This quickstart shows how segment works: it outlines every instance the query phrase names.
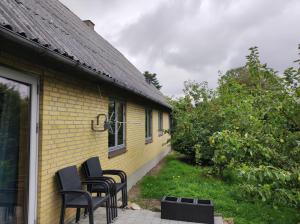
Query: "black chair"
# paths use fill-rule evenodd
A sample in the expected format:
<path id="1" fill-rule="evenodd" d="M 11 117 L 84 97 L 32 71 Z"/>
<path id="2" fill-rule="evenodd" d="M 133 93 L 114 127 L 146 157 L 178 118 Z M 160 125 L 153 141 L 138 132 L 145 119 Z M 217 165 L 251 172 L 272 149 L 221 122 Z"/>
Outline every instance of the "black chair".
<path id="1" fill-rule="evenodd" d="M 122 206 L 123 208 L 127 206 L 128 202 L 127 189 L 127 176 L 125 172 L 120 170 L 102 170 L 99 159 L 99 157 L 93 157 L 84 162 L 84 163 L 82 167 L 87 180 L 96 180 L 100 178 L 104 178 L 109 181 L 110 181 L 110 185 L 113 186 L 114 191 L 115 195 L 119 192 L 121 191 L 122 193 Z M 103 188 L 99 185 L 93 184 L 90 192 L 101 192 Z M 116 175 L 120 177 L 121 182 L 117 182 L 112 178 L 105 176 L 106 175 Z M 116 204 L 116 199 L 115 202 Z"/>
<path id="2" fill-rule="evenodd" d="M 110 203 L 112 207 L 112 219 L 116 218 L 118 216 L 117 209 L 117 196 L 115 184 L 116 183 L 114 179 L 110 177 L 106 177 L 103 176 L 99 177 L 87 178 L 87 180 L 98 181 L 96 180 L 104 181 L 108 184 L 111 197 L 110 198 Z M 88 185 L 88 191 L 91 193 L 97 193 L 98 196 L 101 196 L 105 189 L 100 185 L 94 184 L 92 185 Z M 86 166 L 84 163 L 82 166 L 82 170 L 86 177 L 87 170 Z M 87 214 L 87 212 L 85 209 L 85 214 Z"/>
<path id="3" fill-rule="evenodd" d="M 82 208 L 86 209 L 89 213 L 89 224 L 94 224 L 94 220 L 93 211 L 97 208 L 103 205 L 106 206 L 106 212 L 107 224 L 111 223 L 111 219 L 109 186 L 106 182 L 102 181 L 91 181 L 93 180 L 85 181 L 81 181 L 79 176 L 77 170 L 76 166 L 71 166 L 60 170 L 56 173 L 62 198 L 62 203 L 60 220 L 60 224 L 64 224 L 64 220 L 65 212 L 66 208 L 77 208 L 76 215 L 76 222 L 78 222 L 80 217 L 80 209 Z M 96 184 L 102 187 L 105 194 L 103 197 L 97 196 L 93 196 L 87 191 L 83 190 L 82 184 L 89 185 Z"/>

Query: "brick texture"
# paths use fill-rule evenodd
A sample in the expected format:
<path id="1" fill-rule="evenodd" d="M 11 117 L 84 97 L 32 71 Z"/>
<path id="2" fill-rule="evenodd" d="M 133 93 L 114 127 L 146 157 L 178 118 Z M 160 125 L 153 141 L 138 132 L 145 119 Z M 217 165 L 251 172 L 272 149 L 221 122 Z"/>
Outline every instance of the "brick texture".
<path id="1" fill-rule="evenodd" d="M 145 115 L 143 103 L 118 92 L 114 88 L 80 78 L 67 75 L 29 64 L 25 61 L 0 53 L 0 64 L 5 65 L 37 75 L 40 79 L 41 83 L 40 94 L 40 110 L 39 114 L 40 124 L 39 140 L 38 203 L 38 223 L 43 224 L 58 223 L 60 211 L 61 200 L 57 190 L 57 185 L 55 177 L 55 172 L 64 167 L 71 165 L 75 165 L 79 168 L 82 163 L 87 159 L 93 156 L 99 156 L 104 169 L 123 169 L 129 176 L 155 157 L 169 146 L 168 141 L 170 137 L 167 133 L 159 137 L 158 132 L 158 109 L 153 107 L 153 142 L 149 144 L 145 144 Z M 108 101 L 109 97 L 122 97 L 126 102 L 126 152 L 113 158 L 108 159 L 108 132 L 93 132 L 91 129 L 91 120 L 95 118 L 97 114 L 102 113 L 107 114 L 108 110 Z M 169 129 L 169 124 L 168 113 L 164 110 L 163 119 L 164 129 Z M 74 211 L 69 208 L 66 220 L 70 220 L 74 218 Z"/>

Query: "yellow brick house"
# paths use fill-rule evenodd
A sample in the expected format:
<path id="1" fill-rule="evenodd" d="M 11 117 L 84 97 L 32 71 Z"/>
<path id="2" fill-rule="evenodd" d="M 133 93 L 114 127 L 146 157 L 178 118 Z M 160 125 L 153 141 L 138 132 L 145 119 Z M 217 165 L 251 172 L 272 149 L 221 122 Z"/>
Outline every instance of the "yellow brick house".
<path id="1" fill-rule="evenodd" d="M 56 171 L 66 166 L 75 165 L 79 168 L 86 159 L 99 155 L 103 167 L 124 170 L 129 176 L 128 182 L 129 188 L 133 185 L 170 151 L 169 136 L 164 130 L 168 130 L 170 125 L 169 116 L 171 109 L 165 97 L 151 83 L 147 82 L 141 73 L 117 50 L 92 29 L 94 25 L 91 21 L 83 21 L 57 0 L 0 0 L 0 224 L 11 224 L 48 224 L 58 223 L 61 200 L 58 191 L 55 176 Z M 71 220 L 74 212 L 70 210 L 67 218 Z"/>

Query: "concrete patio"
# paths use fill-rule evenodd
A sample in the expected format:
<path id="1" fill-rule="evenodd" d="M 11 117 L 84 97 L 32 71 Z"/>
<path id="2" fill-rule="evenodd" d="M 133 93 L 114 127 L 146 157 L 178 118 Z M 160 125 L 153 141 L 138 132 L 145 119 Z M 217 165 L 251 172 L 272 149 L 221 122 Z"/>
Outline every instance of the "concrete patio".
<path id="1" fill-rule="evenodd" d="M 126 210 L 119 209 L 118 212 L 118 218 L 112 223 L 117 224 L 190 224 L 191 222 L 174 221 L 170 220 L 161 219 L 160 217 L 160 213 L 142 209 L 140 210 L 130 210 L 126 209 Z M 94 217 L 95 215 L 95 224 L 106 224 L 105 208 L 100 208 L 95 211 Z M 85 217 L 81 216 L 81 220 L 80 220 L 79 224 L 88 224 L 89 222 L 88 217 Z M 217 216 L 219 217 L 215 217 L 215 224 L 223 224 L 223 222 L 222 217 Z M 71 223 L 75 224 L 75 222 Z"/>

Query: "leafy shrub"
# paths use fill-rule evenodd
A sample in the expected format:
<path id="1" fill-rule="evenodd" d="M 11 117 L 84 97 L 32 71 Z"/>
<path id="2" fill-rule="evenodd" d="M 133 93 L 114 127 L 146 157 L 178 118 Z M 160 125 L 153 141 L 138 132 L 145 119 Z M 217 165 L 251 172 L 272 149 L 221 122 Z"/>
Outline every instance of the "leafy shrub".
<path id="1" fill-rule="evenodd" d="M 216 131 L 220 130 L 218 124 L 222 118 L 218 116 L 215 116 L 210 112 L 218 110 L 217 105 L 213 103 L 212 99 L 215 99 L 215 93 L 207 87 L 207 83 L 202 83 L 200 84 L 195 82 L 187 81 L 184 88 L 185 97 L 172 101 L 173 107 L 174 128 L 172 138 L 172 143 L 176 150 L 188 156 L 196 162 L 203 163 L 211 162 L 214 152 L 209 143 L 209 137 Z"/>
<path id="2" fill-rule="evenodd" d="M 184 97 L 173 101 L 175 127 L 172 140 L 173 148 L 191 157 L 198 164 L 208 163 L 213 164 L 215 175 L 225 179 L 225 172 L 232 171 L 239 174 L 236 178 L 240 183 L 241 196 L 276 204 L 283 204 L 298 207 L 299 203 L 300 177 L 299 179 L 300 148 L 300 69 L 288 68 L 281 77 L 276 72 L 265 64 L 260 63 L 258 51 L 256 47 L 250 49 L 250 54 L 244 67 L 233 69 L 220 77 L 218 86 L 216 90 L 212 90 L 207 87 L 207 83 L 185 82 Z"/>
<path id="3" fill-rule="evenodd" d="M 299 199 L 300 194 L 299 189 L 299 182 L 300 178 L 299 174 L 300 170 L 289 171 L 278 168 L 271 166 L 267 166 L 261 165 L 257 167 L 247 166 L 245 165 L 239 168 L 241 177 L 244 179 L 245 183 L 240 185 L 240 189 L 243 196 L 251 196 L 252 199 L 259 199 L 263 201 L 273 202 L 276 204 L 284 204 L 292 206 L 297 207 L 299 203 Z"/>

